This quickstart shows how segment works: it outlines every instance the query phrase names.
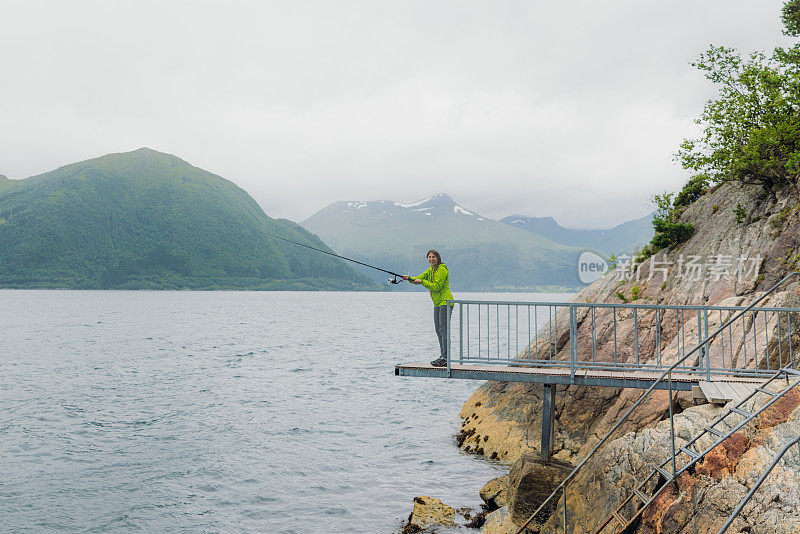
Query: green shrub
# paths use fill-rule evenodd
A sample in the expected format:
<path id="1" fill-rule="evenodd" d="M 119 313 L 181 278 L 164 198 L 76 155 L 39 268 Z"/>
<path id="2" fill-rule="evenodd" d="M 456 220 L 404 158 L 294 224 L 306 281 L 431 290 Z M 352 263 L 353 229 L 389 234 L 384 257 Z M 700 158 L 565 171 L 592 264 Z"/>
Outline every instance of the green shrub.
<path id="1" fill-rule="evenodd" d="M 689 205 L 702 196 L 708 190 L 709 184 L 709 180 L 708 176 L 700 174 L 693 177 L 686 183 L 675 199 L 673 206 L 676 208 L 685 207 Z"/>
<path id="2" fill-rule="evenodd" d="M 782 187 L 790 183 L 797 183 L 800 170 L 800 92 L 798 86 L 800 67 L 800 44 L 795 42 L 790 48 L 774 48 L 771 54 L 755 51 L 744 57 L 730 47 L 712 46 L 693 63 L 718 89 L 717 96 L 707 102 L 697 122 L 704 130 L 698 138 L 684 140 L 676 155 L 684 168 L 709 177 L 713 183 L 732 181 L 742 183 L 759 184 L 765 189 Z M 784 34 L 794 38 L 800 36 L 800 0 L 788 0 L 783 4 L 782 16 Z"/>
<path id="3" fill-rule="evenodd" d="M 737 203 L 737 206 L 733 210 L 733 214 L 735 215 L 735 219 L 736 223 L 742 223 L 746 216 L 746 212 L 744 208 L 741 203 Z"/>
<path id="4" fill-rule="evenodd" d="M 618 259 L 616 255 L 612 253 L 608 261 L 610 267 L 609 270 L 612 271 L 616 268 L 618 263 Z"/>
<path id="5" fill-rule="evenodd" d="M 690 237 L 694 231 L 694 225 L 687 223 L 681 223 L 677 221 L 682 212 L 680 208 L 676 206 L 672 199 L 673 194 L 666 192 L 661 195 L 655 195 L 653 199 L 656 209 L 652 222 L 655 234 L 651 241 L 650 246 L 645 248 L 646 256 L 647 257 L 662 249 L 666 248 L 684 241 Z"/>
<path id="6" fill-rule="evenodd" d="M 634 285 L 631 289 L 631 300 L 637 300 L 640 296 L 641 291 L 641 287 L 637 285 Z"/>

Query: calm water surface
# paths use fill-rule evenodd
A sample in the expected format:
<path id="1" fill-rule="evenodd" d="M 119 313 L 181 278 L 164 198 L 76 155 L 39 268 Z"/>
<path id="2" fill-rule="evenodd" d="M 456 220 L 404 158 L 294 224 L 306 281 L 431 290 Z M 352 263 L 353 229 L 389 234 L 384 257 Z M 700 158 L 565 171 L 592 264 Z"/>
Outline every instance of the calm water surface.
<path id="1" fill-rule="evenodd" d="M 460 427 L 459 410 L 479 382 L 394 377 L 394 363 L 432 360 L 438 351 L 427 293 L 161 292 L 1 291 L 0 299 L 0 530 L 11 532 L 395 532 L 411 508 L 413 495 L 429 494 L 455 506 L 480 506 L 478 491 L 487 480 L 505 472 L 505 468 L 458 451 L 453 437 Z M 565 295 L 471 294 L 469 298 L 500 298 L 508 300 L 564 300 Z"/>

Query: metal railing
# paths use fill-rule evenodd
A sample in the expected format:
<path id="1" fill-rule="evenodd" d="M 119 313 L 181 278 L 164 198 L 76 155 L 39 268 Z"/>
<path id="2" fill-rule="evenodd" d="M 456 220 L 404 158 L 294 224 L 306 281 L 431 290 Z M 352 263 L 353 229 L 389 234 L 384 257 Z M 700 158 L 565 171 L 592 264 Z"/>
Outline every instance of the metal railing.
<path id="1" fill-rule="evenodd" d="M 701 336 L 697 344 L 663 371 L 659 377 L 622 416 L 607 433 L 577 465 L 541 504 L 518 530 L 517 534 L 522 533 L 530 522 L 555 498 L 557 504 L 559 495 L 563 494 L 564 505 L 563 510 L 564 532 L 567 528 L 567 489 L 569 482 L 573 480 L 581 469 L 610 438 L 623 423 L 649 396 L 657 387 L 661 383 L 666 380 L 669 384 L 669 405 L 670 427 L 672 453 L 671 458 L 672 475 L 663 488 L 677 476 L 673 402 L 672 375 L 685 361 L 699 351 L 706 352 L 716 338 L 748 313 L 757 311 L 756 305 L 773 293 L 787 281 L 800 273 L 792 272 L 777 283 L 747 307 L 741 309 L 723 323 L 709 335 Z M 577 336 L 572 325 L 576 323 L 572 320 L 575 316 L 571 314 L 570 324 L 571 346 L 577 343 Z M 776 310 L 780 312 L 787 311 L 791 313 L 796 313 L 797 309 L 769 308 L 763 310 Z M 571 348 L 570 365 L 575 365 L 575 358 L 576 352 Z M 770 362 L 772 355 L 772 350 L 767 350 L 766 357 L 766 363 Z M 710 364 L 706 364 L 707 373 L 711 368 Z M 745 368 L 743 372 L 749 372 L 750 368 Z M 617 308 L 623 305 L 609 305 Z M 587 305 L 593 307 L 604 305 Z M 770 349 L 769 343 L 765 346 Z M 703 313 L 701 317 L 707 316 Z M 619 347 L 617 343 L 615 350 Z"/>
<path id="2" fill-rule="evenodd" d="M 514 364 L 569 368 L 571 376 L 580 369 L 627 371 L 664 371 L 705 376 L 708 381 L 713 375 L 766 376 L 783 367 L 796 368 L 798 358 L 798 334 L 800 330 L 800 308 L 756 307 L 749 308 L 720 306 L 481 301 L 457 299 L 450 301 L 458 311 L 448 329 L 450 363 L 504 365 Z M 687 351 L 702 344 L 694 359 L 687 359 Z M 709 332 L 724 324 L 719 335 L 709 336 Z"/>
<path id="3" fill-rule="evenodd" d="M 724 524 L 720 529 L 717 534 L 723 534 L 729 528 L 732 523 L 762 484 L 775 466 L 776 466 L 786 453 L 792 446 L 798 444 L 798 454 L 800 457 L 800 435 L 786 443 L 782 450 L 776 455 L 771 463 L 765 470 L 752 488 L 744 498 L 740 502 Z"/>

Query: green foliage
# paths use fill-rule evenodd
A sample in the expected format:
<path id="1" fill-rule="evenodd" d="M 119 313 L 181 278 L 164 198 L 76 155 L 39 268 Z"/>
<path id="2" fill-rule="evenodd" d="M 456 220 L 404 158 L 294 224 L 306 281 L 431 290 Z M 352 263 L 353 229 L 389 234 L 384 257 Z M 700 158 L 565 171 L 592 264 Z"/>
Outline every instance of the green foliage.
<path id="1" fill-rule="evenodd" d="M 628 299 L 622 291 L 617 291 L 616 295 L 618 299 L 625 303 L 628 303 L 629 301 Z"/>
<path id="2" fill-rule="evenodd" d="M 800 44 L 787 49 L 776 48 L 770 57 L 761 52 L 755 52 L 745 59 L 732 49 L 721 46 L 712 46 L 694 63 L 719 89 L 718 97 L 707 102 L 697 123 L 705 128 L 700 138 L 684 140 L 676 156 L 686 169 L 705 174 L 714 182 L 735 181 L 743 183 L 757 183 L 767 189 L 797 182 L 800 171 Z M 800 33 L 800 0 L 790 0 L 784 4 L 782 18 L 785 28 L 785 34 L 797 37 Z"/>
<path id="3" fill-rule="evenodd" d="M 643 262 L 654 254 L 660 249 L 654 246 L 650 243 L 642 247 L 638 247 L 634 250 L 632 255 L 634 263 L 641 263 Z"/>
<path id="4" fill-rule="evenodd" d="M 784 29 L 783 34 L 796 37 L 800 36 L 800 0 L 790 0 L 785 2 L 782 11 L 782 21 L 784 25 Z"/>
<path id="5" fill-rule="evenodd" d="M 366 289 L 374 286 L 340 260 L 269 237 L 273 234 L 321 248 L 326 246 L 317 238 L 290 221 L 270 219 L 249 195 L 232 183 L 167 154 L 144 149 L 129 153 L 115 154 L 71 165 L 24 181 L 0 193 L 0 219 L 7 221 L 0 226 L 0 287 L 51 287 L 97 289 L 333 289 Z"/>
<path id="6" fill-rule="evenodd" d="M 653 197 L 653 202 L 656 207 L 656 211 L 653 218 L 653 226 L 655 234 L 649 246 L 643 251 L 643 256 L 646 252 L 645 258 L 662 249 L 687 240 L 692 234 L 694 230 L 694 225 L 687 223 L 681 223 L 677 221 L 682 211 L 673 203 L 673 194 L 667 192 Z M 683 198 L 688 198 L 688 194 Z"/>
<path id="7" fill-rule="evenodd" d="M 690 179 L 684 186 L 675 199 L 673 205 L 676 208 L 686 207 L 702 196 L 708 190 L 709 182 L 708 176 L 704 175 L 697 175 Z"/>
<path id="8" fill-rule="evenodd" d="M 637 285 L 634 285 L 631 289 L 631 300 L 636 300 L 640 297 L 641 291 L 641 287 Z"/>
<path id="9" fill-rule="evenodd" d="M 735 215 L 735 219 L 736 223 L 741 223 L 745 220 L 746 212 L 744 208 L 741 203 L 737 203 L 737 206 L 733 210 L 733 214 Z"/>
<path id="10" fill-rule="evenodd" d="M 617 267 L 618 262 L 618 258 L 616 254 L 612 253 L 609 258 L 608 261 L 609 266 L 609 270 L 612 271 Z"/>

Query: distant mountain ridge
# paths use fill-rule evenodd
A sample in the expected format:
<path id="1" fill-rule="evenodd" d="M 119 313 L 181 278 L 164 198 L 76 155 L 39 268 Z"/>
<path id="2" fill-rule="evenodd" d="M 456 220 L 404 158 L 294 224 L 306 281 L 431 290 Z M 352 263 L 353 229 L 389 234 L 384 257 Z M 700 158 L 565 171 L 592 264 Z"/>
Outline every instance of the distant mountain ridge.
<path id="1" fill-rule="evenodd" d="M 0 192 L 1 192 L 13 186 L 18 182 L 21 182 L 8 179 L 7 177 L 1 174 L 0 175 Z"/>
<path id="2" fill-rule="evenodd" d="M 246 192 L 226 179 L 193 166 L 174 156 L 144 148 L 132 152 L 113 154 L 68 165 L 45 174 L 18 181 L 0 180 L 0 287 L 36 288 L 135 289 L 372 289 L 377 287 L 339 259 L 274 239 L 269 233 L 330 251 L 322 241 L 291 221 L 269 218 Z"/>
<path id="3" fill-rule="evenodd" d="M 337 252 L 396 271 L 417 274 L 426 268 L 425 253 L 430 247 L 438 249 L 452 272 L 451 286 L 456 290 L 483 291 L 536 291 L 579 287 L 577 259 L 583 249 L 558 243 L 546 238 L 482 216 L 458 204 L 446 194 L 439 194 L 416 202 L 406 203 L 390 201 L 339 201 L 331 204 L 300 223 L 308 230 L 317 234 Z"/>
<path id="4" fill-rule="evenodd" d="M 623 223 L 609 229 L 591 229 L 583 230 L 566 228 L 560 225 L 551 217 L 530 217 L 514 215 L 503 218 L 501 222 L 536 234 L 566 245 L 581 247 L 593 247 L 603 252 L 606 256 L 630 253 L 637 247 L 647 244 L 653 238 L 652 214 Z"/>

